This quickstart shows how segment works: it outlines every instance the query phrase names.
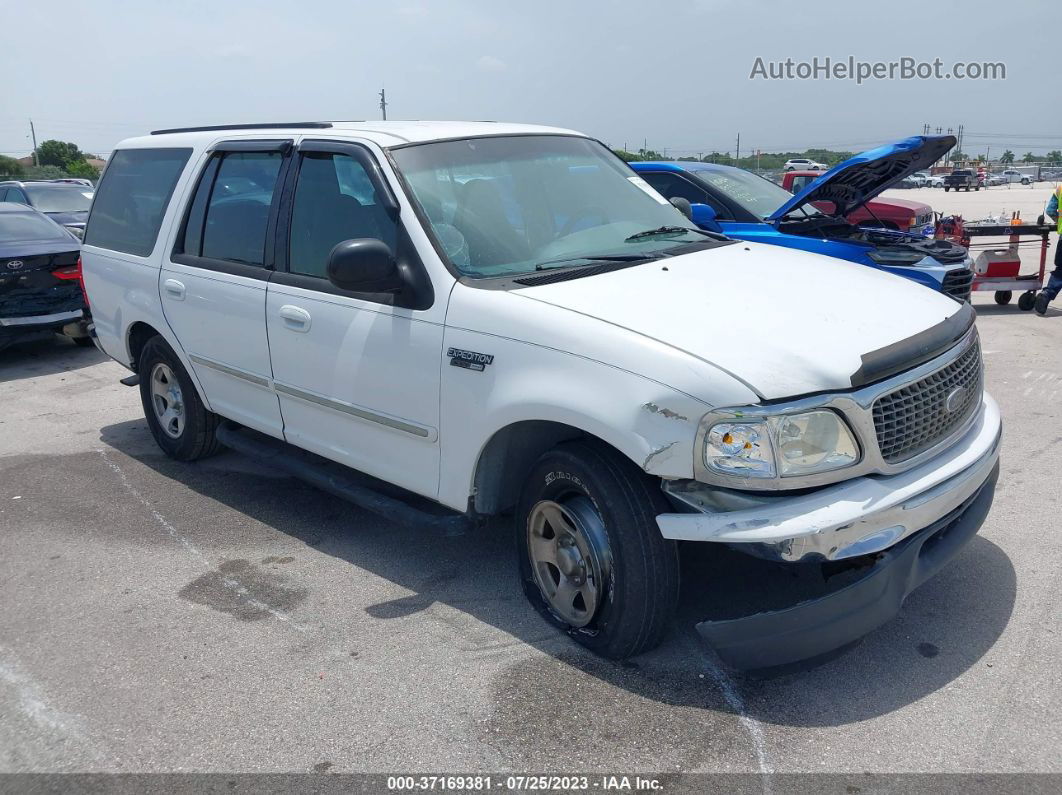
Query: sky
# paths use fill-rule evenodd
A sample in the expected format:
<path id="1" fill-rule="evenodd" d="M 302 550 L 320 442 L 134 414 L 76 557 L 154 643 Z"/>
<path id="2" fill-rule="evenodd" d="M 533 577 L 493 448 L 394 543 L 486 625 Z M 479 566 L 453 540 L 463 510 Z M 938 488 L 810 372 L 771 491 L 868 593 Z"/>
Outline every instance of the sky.
<path id="1" fill-rule="evenodd" d="M 1059 7 L 1053 0 L 965 0 L 961 3 L 740 0 L 610 0 L 482 0 L 366 2 L 359 0 L 138 0 L 0 0 L 6 78 L 0 88 L 0 155 L 21 156 L 30 153 L 29 119 L 33 118 L 38 139 L 73 140 L 83 151 L 106 154 L 122 139 L 158 128 L 223 123 L 380 118 L 378 91 L 386 87 L 389 119 L 492 119 L 576 128 L 616 147 L 649 147 L 673 156 L 733 150 L 740 133 L 742 155 L 754 151 L 800 151 L 812 147 L 857 151 L 931 128 L 965 127 L 964 150 L 971 154 L 1062 150 L 1062 104 L 1058 99 Z M 805 61 L 814 57 L 868 61 L 941 59 L 947 72 L 955 61 L 1003 62 L 1004 80 L 779 80 L 749 79 L 756 61 Z"/>

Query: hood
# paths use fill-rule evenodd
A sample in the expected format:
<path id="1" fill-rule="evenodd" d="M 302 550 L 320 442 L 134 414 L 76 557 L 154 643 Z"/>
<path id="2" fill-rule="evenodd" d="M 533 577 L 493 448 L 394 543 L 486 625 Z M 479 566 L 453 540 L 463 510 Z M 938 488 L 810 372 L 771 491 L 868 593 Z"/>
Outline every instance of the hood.
<path id="1" fill-rule="evenodd" d="M 774 222 L 801 205 L 811 202 L 831 201 L 835 206 L 834 216 L 846 216 L 865 202 L 916 171 L 929 167 L 955 145 L 956 137 L 947 136 L 915 136 L 861 153 L 843 162 L 825 173 L 777 209 L 767 220 Z"/>
<path id="2" fill-rule="evenodd" d="M 907 340 L 941 324 L 964 309 L 958 302 L 912 282 L 857 264 L 773 246 L 743 244 L 702 251 L 588 277 L 518 290 L 512 294 L 554 305 L 655 340 L 726 371 L 765 399 L 783 399 L 820 391 L 852 389 L 868 372 L 867 364 L 885 349 L 902 355 Z M 639 361 L 612 361 L 613 365 L 638 372 Z M 913 366 L 914 361 L 903 361 L 899 367 Z"/>

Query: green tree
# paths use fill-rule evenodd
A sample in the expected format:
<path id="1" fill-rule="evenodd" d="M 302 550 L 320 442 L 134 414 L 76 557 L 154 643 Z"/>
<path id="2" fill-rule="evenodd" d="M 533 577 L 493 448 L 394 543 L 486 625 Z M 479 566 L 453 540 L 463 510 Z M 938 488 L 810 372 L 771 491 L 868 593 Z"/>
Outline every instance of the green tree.
<path id="1" fill-rule="evenodd" d="M 99 178 L 99 170 L 84 160 L 70 163 L 66 166 L 66 172 L 69 176 L 76 177 L 86 178 L 94 180 Z"/>
<path id="2" fill-rule="evenodd" d="M 1050 164 L 1055 165 L 1062 163 L 1062 151 L 1058 150 L 1052 150 L 1047 153 L 1045 157 Z"/>
<path id="3" fill-rule="evenodd" d="M 959 150 L 953 150 L 950 155 L 952 162 L 961 162 L 967 160 L 968 156 L 964 153 Z"/>
<path id="4" fill-rule="evenodd" d="M 1000 163 L 1009 165 L 1013 163 L 1015 159 L 1015 153 L 1008 149 L 1001 155 L 1000 159 Z"/>
<path id="5" fill-rule="evenodd" d="M 1028 152 L 1022 157 L 1022 161 L 1026 163 L 1032 163 L 1036 161 L 1036 156 L 1032 152 Z"/>
<path id="6" fill-rule="evenodd" d="M 66 174 L 62 168 L 52 165 L 44 165 L 40 166 L 35 166 L 25 169 L 25 177 L 32 179 L 54 179 L 64 177 Z"/>
<path id="7" fill-rule="evenodd" d="M 643 158 L 636 154 L 623 149 L 613 149 L 612 151 L 619 157 L 626 162 L 630 162 L 642 160 Z"/>
<path id="8" fill-rule="evenodd" d="M 5 178 L 17 178 L 24 175 L 23 165 L 13 158 L 5 156 L 0 156 L 0 177 Z"/>
<path id="9" fill-rule="evenodd" d="M 38 162 L 42 167 L 50 165 L 65 169 L 69 164 L 83 161 L 85 157 L 76 144 L 69 142 L 62 142 L 54 139 L 42 142 L 36 150 Z"/>

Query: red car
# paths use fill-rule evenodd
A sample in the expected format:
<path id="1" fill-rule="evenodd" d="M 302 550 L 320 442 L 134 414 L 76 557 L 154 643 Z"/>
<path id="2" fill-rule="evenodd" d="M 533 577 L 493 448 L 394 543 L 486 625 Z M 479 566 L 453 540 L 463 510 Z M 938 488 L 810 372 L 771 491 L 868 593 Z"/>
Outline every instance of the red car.
<path id="1" fill-rule="evenodd" d="M 878 198 L 867 202 L 847 216 L 845 220 L 854 225 L 870 225 L 879 222 L 886 227 L 914 234 L 933 235 L 934 219 L 932 208 L 922 202 L 900 199 L 882 199 Z M 821 176 L 823 172 L 817 171 L 790 171 L 783 174 L 782 187 L 793 193 L 803 190 L 814 180 Z"/>

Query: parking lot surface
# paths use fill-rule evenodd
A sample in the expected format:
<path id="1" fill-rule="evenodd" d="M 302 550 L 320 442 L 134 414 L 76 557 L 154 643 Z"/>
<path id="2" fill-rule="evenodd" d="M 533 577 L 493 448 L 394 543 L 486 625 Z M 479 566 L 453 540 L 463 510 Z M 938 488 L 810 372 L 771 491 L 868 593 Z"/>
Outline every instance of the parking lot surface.
<path id="1" fill-rule="evenodd" d="M 990 391 L 1000 403 L 1005 421 L 1001 474 L 995 505 L 982 531 L 952 565 L 909 597 L 901 615 L 841 657 L 810 670 L 763 680 L 723 670 L 691 629 L 709 604 L 725 602 L 742 570 L 698 557 L 688 566 L 680 615 L 660 649 L 620 665 L 594 658 L 546 626 L 517 587 L 511 527 L 504 519 L 460 536 L 402 528 L 230 452 L 190 465 L 167 460 L 156 447 L 144 423 L 137 391 L 117 384 L 126 371 L 97 352 L 61 341 L 9 349 L 0 356 L 0 771 L 474 771 L 552 772 L 935 771 L 1062 772 L 1060 597 L 1062 574 L 1058 476 L 1062 463 L 1062 302 L 1045 317 L 993 305 L 990 293 L 975 296 Z M 930 191 L 934 208 L 980 218 L 978 203 L 1013 188 L 959 197 Z M 1049 190 L 1027 189 L 1030 221 Z"/>

